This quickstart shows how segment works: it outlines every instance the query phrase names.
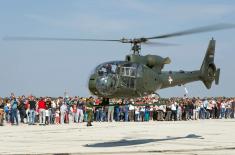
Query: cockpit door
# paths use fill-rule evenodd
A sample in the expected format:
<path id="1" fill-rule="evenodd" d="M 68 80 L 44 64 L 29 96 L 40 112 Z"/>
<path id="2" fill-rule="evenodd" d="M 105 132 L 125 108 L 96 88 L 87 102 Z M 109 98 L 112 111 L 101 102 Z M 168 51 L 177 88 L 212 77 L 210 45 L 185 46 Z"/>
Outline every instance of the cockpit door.
<path id="1" fill-rule="evenodd" d="M 121 82 L 122 86 L 124 86 L 128 88 L 135 89 L 136 87 L 136 75 L 137 75 L 136 71 L 137 71 L 136 67 L 123 67 L 125 66 L 121 67 L 121 80 L 122 78 Z"/>

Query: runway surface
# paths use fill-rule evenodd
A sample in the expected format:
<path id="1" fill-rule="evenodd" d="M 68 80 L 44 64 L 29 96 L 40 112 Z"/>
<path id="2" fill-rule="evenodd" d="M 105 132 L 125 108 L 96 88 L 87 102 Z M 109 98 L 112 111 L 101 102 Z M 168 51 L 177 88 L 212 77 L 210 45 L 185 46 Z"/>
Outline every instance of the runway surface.
<path id="1" fill-rule="evenodd" d="M 93 127 L 86 127 L 86 123 L 80 124 L 71 124 L 59 125 L 41 126 L 37 125 L 33 126 L 24 125 L 14 126 L 6 125 L 0 128 L 1 137 L 0 140 L 0 154 L 62 154 L 60 153 L 69 154 L 171 154 L 218 154 L 235 154 L 235 119 L 229 119 L 227 120 L 203 120 L 191 121 L 169 122 L 114 122 L 110 123 L 106 122 L 95 122 Z"/>

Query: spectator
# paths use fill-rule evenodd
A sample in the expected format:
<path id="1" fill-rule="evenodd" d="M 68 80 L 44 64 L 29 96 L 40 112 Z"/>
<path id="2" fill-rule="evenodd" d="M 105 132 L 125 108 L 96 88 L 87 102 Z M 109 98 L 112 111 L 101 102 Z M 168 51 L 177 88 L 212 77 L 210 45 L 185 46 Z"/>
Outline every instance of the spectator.
<path id="1" fill-rule="evenodd" d="M 130 121 L 134 121 L 135 109 L 135 107 L 131 104 L 135 104 L 134 103 L 133 99 L 130 100 L 129 111 L 129 115 L 128 113 L 129 119 Z"/>
<path id="2" fill-rule="evenodd" d="M 4 110 L 6 122 L 7 122 L 11 121 L 9 119 L 9 105 L 7 103 L 6 98 L 3 102 L 4 108 Z"/>
<path id="3" fill-rule="evenodd" d="M 111 99 L 109 103 L 111 106 L 108 107 L 108 122 L 112 122 L 113 121 L 114 113 L 114 108 L 115 100 Z"/>
<path id="4" fill-rule="evenodd" d="M 118 104 L 114 106 L 114 111 L 115 121 L 120 121 L 120 108 L 119 104 Z"/>
<path id="5" fill-rule="evenodd" d="M 40 125 L 45 125 L 46 115 L 46 104 L 44 100 L 44 98 L 40 97 L 40 99 L 38 103 L 39 115 L 39 121 Z"/>
<path id="6" fill-rule="evenodd" d="M 67 106 L 65 102 L 64 101 L 60 108 L 60 123 L 63 124 L 64 124 L 65 120 L 65 117 L 68 110 Z"/>
<path id="7" fill-rule="evenodd" d="M 83 122 L 84 113 L 83 112 L 84 106 L 85 98 L 81 98 L 77 104 L 77 111 L 78 121 L 79 123 Z"/>
<path id="8" fill-rule="evenodd" d="M 12 97 L 11 106 L 11 115 L 12 113 L 11 119 L 11 123 L 13 126 L 15 122 L 17 126 L 19 124 L 18 121 L 18 111 L 17 110 L 18 102 L 15 97 Z"/>
<path id="9" fill-rule="evenodd" d="M 29 100 L 29 110 L 30 108 L 29 113 L 29 125 L 35 125 L 35 121 L 36 107 L 36 102 L 34 98 L 35 97 L 30 97 Z"/>
<path id="10" fill-rule="evenodd" d="M 4 114 L 4 103 L 1 97 L 0 98 L 0 126 L 3 126 Z"/>
<path id="11" fill-rule="evenodd" d="M 19 100 L 18 111 L 19 109 L 20 119 L 21 121 L 19 122 L 24 123 L 24 118 L 26 117 L 26 113 L 25 104 L 23 98 L 20 97 Z"/>
<path id="12" fill-rule="evenodd" d="M 171 120 L 172 120 L 176 121 L 177 119 L 177 111 L 176 107 L 177 105 L 176 101 L 173 101 L 171 105 L 171 113 L 172 111 L 171 116 Z"/>
<path id="13" fill-rule="evenodd" d="M 125 101 L 124 112 L 124 119 L 126 123 L 128 120 L 129 109 L 129 105 L 128 101 Z"/>
<path id="14" fill-rule="evenodd" d="M 60 124 L 60 112 L 59 107 L 57 110 L 56 108 L 55 117 L 55 122 L 56 124 Z"/>

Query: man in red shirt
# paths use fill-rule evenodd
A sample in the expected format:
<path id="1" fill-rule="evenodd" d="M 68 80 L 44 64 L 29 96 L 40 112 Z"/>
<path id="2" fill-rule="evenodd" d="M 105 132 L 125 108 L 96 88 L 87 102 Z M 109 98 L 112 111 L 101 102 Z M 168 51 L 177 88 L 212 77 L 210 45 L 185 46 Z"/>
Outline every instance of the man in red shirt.
<path id="1" fill-rule="evenodd" d="M 46 114 L 45 109 L 46 111 L 46 101 L 45 103 L 44 98 L 41 97 L 38 103 L 39 115 L 39 121 L 40 125 L 45 125 Z"/>

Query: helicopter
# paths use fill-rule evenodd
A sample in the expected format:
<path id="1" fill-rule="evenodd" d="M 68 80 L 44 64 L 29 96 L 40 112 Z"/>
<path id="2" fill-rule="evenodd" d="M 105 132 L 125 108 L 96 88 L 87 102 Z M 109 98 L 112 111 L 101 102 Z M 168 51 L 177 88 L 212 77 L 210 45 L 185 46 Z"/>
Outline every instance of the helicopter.
<path id="1" fill-rule="evenodd" d="M 108 99 L 109 98 L 137 98 L 156 93 L 160 89 L 184 85 L 191 82 L 198 81 L 202 81 L 208 90 L 211 88 L 213 81 L 217 85 L 219 84 L 220 68 L 217 68 L 214 62 L 215 48 L 216 41 L 212 38 L 209 42 L 207 50 L 200 69 L 191 71 L 163 71 L 164 66 L 171 63 L 171 59 L 168 57 L 164 58 L 158 55 L 141 55 L 141 44 L 146 44 L 151 43 L 150 40 L 162 39 L 205 32 L 221 30 L 235 28 L 235 24 L 218 24 L 195 28 L 182 31 L 151 37 L 144 37 L 129 39 L 125 38 L 119 39 L 90 39 L 68 38 L 60 38 L 38 37 L 6 37 L 5 40 L 38 40 L 71 41 L 86 41 L 109 42 L 117 42 L 131 44 L 131 51 L 134 53 L 126 55 L 125 60 L 105 62 L 97 66 L 92 74 L 89 76 L 88 87 L 91 93 L 96 96 Z M 163 43 L 153 42 L 158 45 L 169 45 Z"/>

